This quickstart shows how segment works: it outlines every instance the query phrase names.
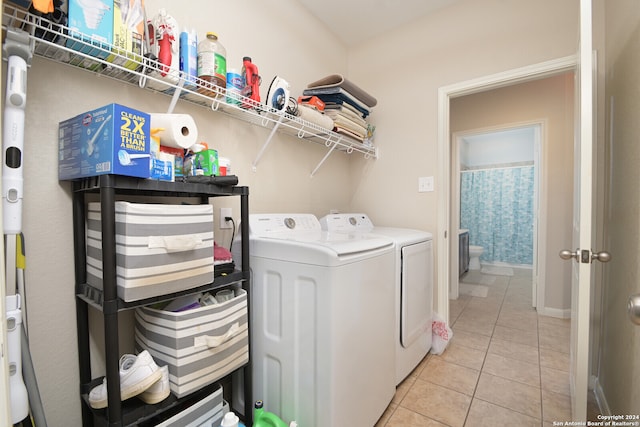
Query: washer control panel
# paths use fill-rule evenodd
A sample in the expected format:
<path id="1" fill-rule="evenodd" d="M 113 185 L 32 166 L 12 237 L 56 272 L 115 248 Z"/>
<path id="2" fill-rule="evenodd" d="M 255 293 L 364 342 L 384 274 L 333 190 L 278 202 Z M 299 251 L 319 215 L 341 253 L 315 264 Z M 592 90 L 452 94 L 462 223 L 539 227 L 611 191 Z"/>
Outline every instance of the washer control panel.
<path id="1" fill-rule="evenodd" d="M 306 234 L 312 232 L 317 232 L 321 231 L 320 223 L 316 217 L 312 214 L 251 214 L 249 217 L 251 233 L 256 236 L 261 236 L 265 237 L 271 235 Z"/>

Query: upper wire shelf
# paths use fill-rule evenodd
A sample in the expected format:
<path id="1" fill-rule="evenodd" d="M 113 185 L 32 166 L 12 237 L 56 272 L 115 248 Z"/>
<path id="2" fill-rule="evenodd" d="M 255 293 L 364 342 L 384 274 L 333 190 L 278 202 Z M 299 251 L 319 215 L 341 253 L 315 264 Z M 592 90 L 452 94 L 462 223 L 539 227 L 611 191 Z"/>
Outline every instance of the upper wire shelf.
<path id="1" fill-rule="evenodd" d="M 71 38 L 69 28 L 5 3 L 3 7 L 2 24 L 3 33 L 9 28 L 21 29 L 28 34 L 32 52 L 39 57 L 85 69 L 90 72 L 172 97 L 169 112 L 173 111 L 176 102 L 180 100 L 226 114 L 242 121 L 265 128 L 273 129 L 253 165 L 254 170 L 262 154 L 276 131 L 296 136 L 304 140 L 325 145 L 330 150 L 312 173 L 312 177 L 333 150 L 338 150 L 349 153 L 356 152 L 363 154 L 366 159 L 378 157 L 377 148 L 321 127 L 316 124 L 279 110 L 217 86 L 212 86 L 206 81 L 196 78 L 186 83 L 179 72 L 167 73 L 157 61 L 150 61 L 142 56 L 129 53 L 125 55 L 119 54 L 114 46 L 100 42 L 82 40 L 79 34 Z"/>

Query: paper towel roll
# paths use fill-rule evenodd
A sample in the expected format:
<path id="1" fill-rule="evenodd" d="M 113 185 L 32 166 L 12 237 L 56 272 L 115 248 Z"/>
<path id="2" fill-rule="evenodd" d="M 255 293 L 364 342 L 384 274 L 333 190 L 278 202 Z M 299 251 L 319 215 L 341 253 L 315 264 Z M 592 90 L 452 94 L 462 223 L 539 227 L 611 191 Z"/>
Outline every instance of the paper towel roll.
<path id="1" fill-rule="evenodd" d="M 165 129 L 158 133 L 161 145 L 171 147 L 187 149 L 196 143 L 198 135 L 197 128 L 194 119 L 189 114 L 172 114 L 150 113 L 150 129 L 159 128 Z"/>

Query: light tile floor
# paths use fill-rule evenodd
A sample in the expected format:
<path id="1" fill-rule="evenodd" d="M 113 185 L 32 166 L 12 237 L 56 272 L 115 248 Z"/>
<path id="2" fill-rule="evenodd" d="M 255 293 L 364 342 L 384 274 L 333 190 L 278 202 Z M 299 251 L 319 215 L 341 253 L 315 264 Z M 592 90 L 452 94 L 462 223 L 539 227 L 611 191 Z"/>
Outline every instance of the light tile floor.
<path id="1" fill-rule="evenodd" d="M 543 427 L 552 426 L 554 421 L 570 421 L 569 360 L 570 320 L 541 316 L 532 307 L 531 270 L 514 269 L 514 276 L 483 275 L 478 271 L 471 271 L 462 278 L 462 282 L 488 286 L 487 297 L 463 295 L 457 300 L 450 300 L 450 320 L 454 336 L 444 353 L 438 356 L 429 354 L 404 382 L 399 385 L 393 400 L 375 427 L 423 427 L 530 426 Z M 594 403 L 590 401 L 589 418 L 595 420 L 597 414 Z"/>

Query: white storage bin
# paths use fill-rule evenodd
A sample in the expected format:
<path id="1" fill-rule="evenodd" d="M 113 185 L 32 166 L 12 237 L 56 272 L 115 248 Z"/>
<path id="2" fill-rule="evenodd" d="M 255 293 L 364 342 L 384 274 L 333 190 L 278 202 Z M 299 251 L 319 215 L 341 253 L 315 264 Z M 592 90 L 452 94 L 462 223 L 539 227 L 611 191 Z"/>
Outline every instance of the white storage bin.
<path id="1" fill-rule="evenodd" d="M 116 269 L 117 295 L 127 302 L 180 291 L 211 283 L 214 279 L 214 240 L 213 205 L 192 205 L 146 204 L 123 202 L 116 202 Z M 89 203 L 87 219 L 87 283 L 99 289 L 103 289 L 102 252 L 102 241 L 100 203 Z"/>
<path id="2" fill-rule="evenodd" d="M 220 379 L 248 362 L 248 333 L 247 294 L 245 290 L 237 288 L 234 298 L 225 302 L 180 312 L 171 312 L 145 307 L 137 308 L 135 314 L 135 336 L 137 350 L 148 350 L 159 365 L 168 365 L 171 391 L 178 397 L 182 397 Z"/>

